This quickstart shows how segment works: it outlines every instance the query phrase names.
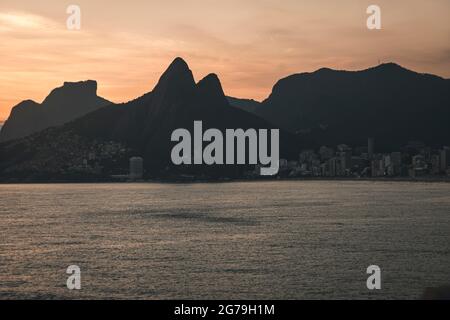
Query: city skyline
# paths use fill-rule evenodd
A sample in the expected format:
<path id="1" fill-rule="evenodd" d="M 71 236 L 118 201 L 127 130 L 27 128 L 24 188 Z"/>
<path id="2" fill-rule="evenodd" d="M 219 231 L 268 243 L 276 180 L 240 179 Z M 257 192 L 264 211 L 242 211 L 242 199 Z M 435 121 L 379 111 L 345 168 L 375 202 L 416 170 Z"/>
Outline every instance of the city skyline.
<path id="1" fill-rule="evenodd" d="M 99 95 L 115 102 L 123 102 L 135 98 L 152 89 L 165 65 L 176 56 L 182 56 L 190 61 L 196 81 L 211 71 L 219 74 L 226 95 L 259 100 L 267 97 L 276 81 L 293 73 L 308 72 L 324 67 L 336 69 L 360 70 L 385 62 L 395 62 L 415 71 L 436 74 L 445 78 L 450 76 L 450 65 L 448 39 L 450 28 L 445 17 L 450 7 L 449 1 L 434 1 L 428 4 L 420 1 L 377 2 L 382 11 L 382 29 L 372 31 L 365 28 L 369 1 L 321 2 L 289 1 L 282 4 L 271 1 L 258 2 L 260 6 L 253 6 L 252 1 L 242 3 L 233 1 L 212 5 L 202 1 L 191 3 L 177 1 L 170 4 L 154 6 L 152 2 L 135 1 L 132 7 L 100 1 L 94 3 L 78 1 L 82 14 L 82 28 L 78 31 L 66 30 L 67 7 L 70 3 L 47 0 L 37 4 L 5 0 L 0 5 L 0 36 L 2 40 L 0 57 L 4 63 L 0 67 L 0 123 L 7 118 L 11 108 L 22 100 L 32 99 L 40 103 L 51 88 L 61 86 L 64 81 L 97 80 Z"/>

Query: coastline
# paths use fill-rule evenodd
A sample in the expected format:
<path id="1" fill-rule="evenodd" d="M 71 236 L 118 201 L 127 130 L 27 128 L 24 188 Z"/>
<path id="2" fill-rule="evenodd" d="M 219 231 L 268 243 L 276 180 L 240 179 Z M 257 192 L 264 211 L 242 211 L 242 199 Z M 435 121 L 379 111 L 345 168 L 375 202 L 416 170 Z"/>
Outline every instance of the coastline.
<path id="1" fill-rule="evenodd" d="M 17 184 L 92 184 L 115 183 L 119 184 L 136 183 L 160 183 L 175 184 L 210 183 L 220 183 L 243 182 L 258 182 L 281 181 L 344 181 L 355 182 L 359 181 L 372 182 L 401 182 L 424 183 L 450 183 L 450 176 L 436 177 L 425 177 L 373 177 L 375 178 L 367 177 L 307 177 L 285 178 L 281 177 L 271 178 L 222 178 L 200 179 L 158 178 L 129 181 L 121 181 L 113 179 L 83 180 L 49 180 L 7 181 L 0 181 L 0 185 Z"/>

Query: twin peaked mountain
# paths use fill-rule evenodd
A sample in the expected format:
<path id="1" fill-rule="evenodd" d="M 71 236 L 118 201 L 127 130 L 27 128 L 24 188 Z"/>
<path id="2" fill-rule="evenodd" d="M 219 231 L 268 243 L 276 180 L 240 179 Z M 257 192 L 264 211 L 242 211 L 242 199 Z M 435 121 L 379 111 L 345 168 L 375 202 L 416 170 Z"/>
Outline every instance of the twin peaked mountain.
<path id="1" fill-rule="evenodd" d="M 196 84 L 188 66 L 182 59 L 176 58 L 162 76 L 152 91 L 127 103 L 113 104 L 97 96 L 95 82 L 68 83 L 52 92 L 41 105 L 27 100 L 15 107 L 0 133 L 0 141 L 8 141 L 0 145 L 0 177 L 6 175 L 13 176 L 27 171 L 32 175 L 39 170 L 55 170 L 74 165 L 78 161 L 74 155 L 84 156 L 99 145 L 94 141 L 113 141 L 119 143 L 131 153 L 145 157 L 146 171 L 156 175 L 170 165 L 171 133 L 178 128 L 192 129 L 194 120 L 202 120 L 204 129 L 215 128 L 223 131 L 227 128 L 280 128 L 280 157 L 296 159 L 300 149 L 345 143 L 353 146 L 364 145 L 368 136 L 375 137 L 378 150 L 396 150 L 410 140 L 422 140 L 430 145 L 442 146 L 450 144 L 450 80 L 427 74 L 420 74 L 391 63 L 360 71 L 338 71 L 324 68 L 312 73 L 295 74 L 278 81 L 269 97 L 261 103 L 255 101 L 225 97 L 217 75 L 210 74 Z M 219 170 L 234 170 L 232 167 Z"/>
<path id="2" fill-rule="evenodd" d="M 272 124 L 252 114 L 230 106 L 220 84 L 218 77 L 214 74 L 210 74 L 195 84 L 192 73 L 185 61 L 177 57 L 163 74 L 154 89 L 149 93 L 128 103 L 110 106 L 91 113 L 66 126 L 81 135 L 93 138 L 101 138 L 105 140 L 119 141 L 135 150 L 145 158 L 145 163 L 148 171 L 155 171 L 170 164 L 170 150 L 174 144 L 171 140 L 171 133 L 178 128 L 185 128 L 193 132 L 194 121 L 202 120 L 204 130 L 215 127 L 223 132 L 228 128 L 257 129 L 266 129 L 275 128 Z M 280 144 L 281 154 L 291 157 L 298 153 L 299 147 L 294 136 L 286 132 L 281 132 Z"/>
<path id="3" fill-rule="evenodd" d="M 40 165 L 47 160 L 52 163 L 50 170 L 55 170 L 54 166 L 63 166 L 64 159 L 70 162 L 70 153 L 83 153 L 88 157 L 89 150 L 95 149 L 94 141 L 112 141 L 120 143 L 133 154 L 143 156 L 146 170 L 149 174 L 158 175 L 171 164 L 170 155 L 174 144 L 171 140 L 171 134 L 175 129 L 184 128 L 192 131 L 195 120 L 202 120 L 204 130 L 214 127 L 224 132 L 227 128 L 258 129 L 268 129 L 275 128 L 272 124 L 250 113 L 230 106 L 224 94 L 219 80 L 215 74 L 210 74 L 195 84 L 192 73 L 185 61 L 177 57 L 162 75 L 152 91 L 130 102 L 119 104 L 109 104 L 62 126 L 45 130 L 25 138 L 11 141 L 0 146 L 0 175 L 6 172 L 8 176 L 29 170 L 29 175 L 35 166 L 42 170 L 48 170 Z M 299 146 L 294 135 L 280 130 L 280 154 L 291 159 L 299 153 Z M 206 173 L 211 176 L 234 175 L 238 169 L 228 166 L 211 166 Z M 205 168 L 189 166 L 184 172 L 205 172 Z M 64 151 L 67 144 L 73 146 Z M 61 159 L 61 164 L 54 159 Z"/>

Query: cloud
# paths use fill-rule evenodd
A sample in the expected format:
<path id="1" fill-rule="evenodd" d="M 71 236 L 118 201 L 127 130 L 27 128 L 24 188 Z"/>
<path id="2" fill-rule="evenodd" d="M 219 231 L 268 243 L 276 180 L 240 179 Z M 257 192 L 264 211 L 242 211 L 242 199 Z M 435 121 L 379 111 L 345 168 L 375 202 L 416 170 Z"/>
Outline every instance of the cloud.
<path id="1" fill-rule="evenodd" d="M 62 36 L 62 26 L 54 21 L 43 16 L 21 12 L 0 12 L 0 33 L 2 37 L 13 39 L 24 39 L 36 37 L 43 38 L 50 36 L 54 37 L 57 36 Z"/>

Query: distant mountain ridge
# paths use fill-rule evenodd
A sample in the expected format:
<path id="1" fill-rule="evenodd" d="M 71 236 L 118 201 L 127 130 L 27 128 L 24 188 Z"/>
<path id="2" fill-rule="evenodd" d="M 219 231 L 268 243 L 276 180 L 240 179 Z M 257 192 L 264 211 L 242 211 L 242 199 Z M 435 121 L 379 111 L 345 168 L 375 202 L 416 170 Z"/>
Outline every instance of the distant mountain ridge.
<path id="1" fill-rule="evenodd" d="M 383 149 L 399 148 L 410 140 L 421 140 L 430 145 L 441 145 L 450 143 L 450 127 L 447 122 L 450 117 L 450 80 L 431 75 L 413 72 L 393 63 L 388 63 L 360 71 L 341 71 L 323 68 L 311 73 L 294 74 L 278 81 L 275 85 L 270 96 L 255 109 L 255 114 L 277 125 L 300 135 L 304 141 L 312 147 L 345 143 L 352 145 L 364 145 L 367 137 L 375 137 L 379 147 Z"/>
<path id="2" fill-rule="evenodd" d="M 151 176 L 160 176 L 166 174 L 182 173 L 205 174 L 209 176 L 242 176 L 242 166 L 221 165 L 205 166 L 174 166 L 170 158 L 171 148 L 176 144 L 170 140 L 172 132 L 179 128 L 185 128 L 192 132 L 194 121 L 201 120 L 203 124 L 203 129 L 216 128 L 224 132 L 227 128 L 258 129 L 276 128 L 268 122 L 252 114 L 230 106 L 216 74 L 210 74 L 196 83 L 186 62 L 180 58 L 176 58 L 165 71 L 152 91 L 127 103 L 113 104 L 97 110 L 57 128 L 48 129 L 24 139 L 0 145 L 0 175 L 13 176 L 39 176 L 44 178 L 57 172 L 66 172 L 68 168 L 81 167 L 84 159 L 95 149 L 99 140 L 107 144 L 111 141 L 119 142 L 124 149 L 131 150 L 127 155 L 138 155 L 143 157 L 147 174 Z M 299 144 L 294 135 L 280 130 L 280 153 L 282 157 L 294 159 L 300 150 Z M 111 169 L 119 160 L 113 158 L 109 164 L 101 164 L 108 173 L 115 173 Z M 53 164 L 43 166 L 43 162 Z M 74 145 L 69 148 L 64 147 L 70 144 Z M 67 159 L 62 162 L 55 159 Z M 49 147 L 48 141 L 53 142 Z M 47 169 L 52 171 L 47 174 Z"/>
<path id="3" fill-rule="evenodd" d="M 172 166 L 170 159 L 171 142 L 170 135 L 176 128 L 185 128 L 191 131 L 194 120 L 202 120 L 204 129 L 215 128 L 222 130 L 229 128 L 280 128 L 280 157 L 287 159 L 297 159 L 300 149 L 317 148 L 323 145 L 334 146 L 340 144 L 355 146 L 365 145 L 369 136 L 375 138 L 377 151 L 397 150 L 411 140 L 420 140 L 431 146 L 441 146 L 450 144 L 450 80 L 427 74 L 420 74 L 391 63 L 360 71 L 341 71 L 323 68 L 311 73 L 295 74 L 282 79 L 276 83 L 269 97 L 261 103 L 253 100 L 226 97 L 217 76 L 211 73 L 196 83 L 188 66 L 182 58 L 176 58 L 162 75 L 153 90 L 127 103 L 114 104 L 96 96 L 96 83 L 81 84 L 90 99 L 98 102 L 93 111 L 79 117 L 71 113 L 72 120 L 58 127 L 51 127 L 20 139 L 0 144 L 0 177 L 10 177 L 24 179 L 45 179 L 56 176 L 67 177 L 67 172 L 79 171 L 82 176 L 86 175 L 86 161 L 91 158 L 96 159 L 102 158 L 91 171 L 108 175 L 128 170 L 128 157 L 134 155 L 143 156 L 146 172 L 151 176 L 174 175 L 183 173 L 214 176 L 240 176 L 243 172 L 236 166 Z M 72 101 L 64 106 L 72 110 L 84 110 L 84 101 L 76 100 L 77 84 L 66 83 L 63 87 L 54 90 L 40 105 L 30 100 L 25 101 L 15 107 L 14 113 L 21 113 L 25 123 L 33 122 L 35 112 L 45 104 L 55 118 L 61 117 L 58 101 Z"/>
<path id="4" fill-rule="evenodd" d="M 0 142 L 21 138 L 50 127 L 61 125 L 111 103 L 111 102 L 101 97 L 97 96 L 97 85 L 96 81 L 90 80 L 77 82 L 64 82 L 63 86 L 53 89 L 41 104 L 31 100 L 24 100 L 13 108 L 9 117 L 4 124 L 0 132 Z"/>

